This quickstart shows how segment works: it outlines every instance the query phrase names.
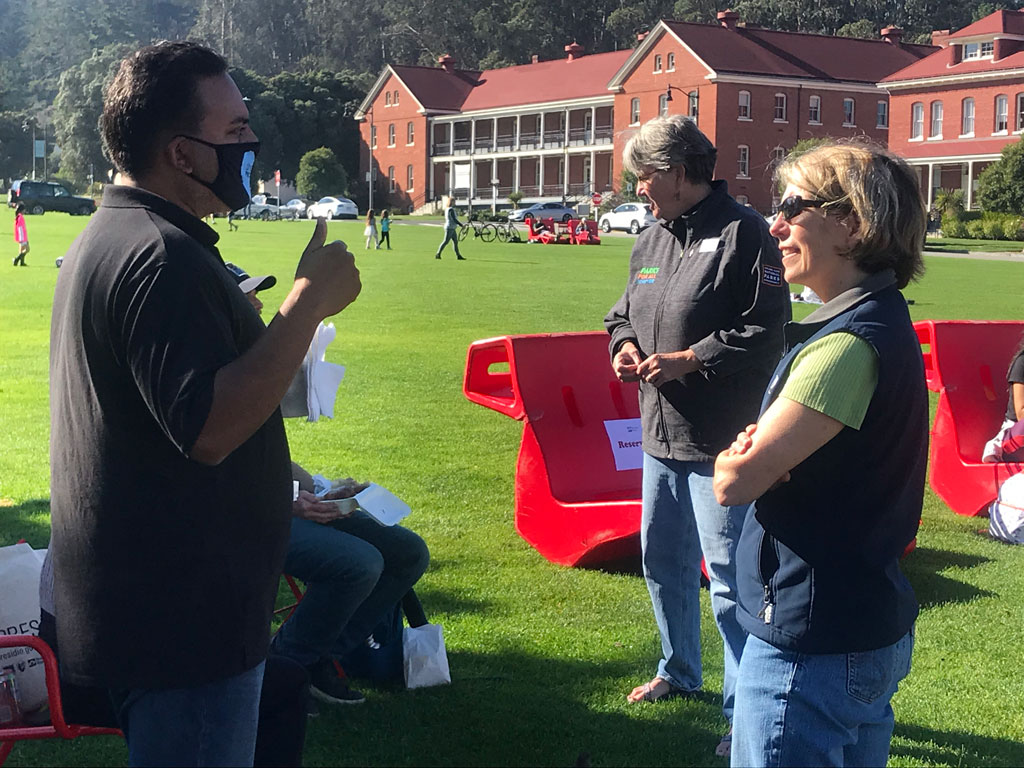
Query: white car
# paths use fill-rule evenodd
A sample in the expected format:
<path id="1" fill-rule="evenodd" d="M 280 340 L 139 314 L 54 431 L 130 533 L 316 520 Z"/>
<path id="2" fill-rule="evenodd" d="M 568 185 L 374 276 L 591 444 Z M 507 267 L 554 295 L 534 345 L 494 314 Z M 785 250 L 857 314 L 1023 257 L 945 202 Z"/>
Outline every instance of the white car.
<path id="1" fill-rule="evenodd" d="M 293 210 L 297 219 L 306 215 L 307 203 L 299 198 L 293 198 L 283 205 L 282 208 L 287 208 Z"/>
<path id="2" fill-rule="evenodd" d="M 358 209 L 355 203 L 346 197 L 323 197 L 316 203 L 309 205 L 306 210 L 307 219 L 321 218 L 330 219 L 358 219 Z"/>
<path id="3" fill-rule="evenodd" d="M 637 234 L 645 228 L 657 223 L 657 219 L 653 215 L 649 204 L 634 202 L 622 204 L 601 216 L 599 220 L 599 225 L 603 232 L 607 233 L 614 229 L 628 231 L 633 234 Z"/>

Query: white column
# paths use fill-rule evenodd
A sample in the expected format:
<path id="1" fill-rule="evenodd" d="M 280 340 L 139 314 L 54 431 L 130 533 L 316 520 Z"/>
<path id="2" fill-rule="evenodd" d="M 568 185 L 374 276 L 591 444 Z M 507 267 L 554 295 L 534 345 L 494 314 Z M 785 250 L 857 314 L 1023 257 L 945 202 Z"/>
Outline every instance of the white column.
<path id="1" fill-rule="evenodd" d="M 568 180 L 570 176 L 570 169 L 569 156 L 567 152 L 563 152 L 562 172 L 563 178 L 563 199 L 567 197 L 568 191 Z"/>
<path id="2" fill-rule="evenodd" d="M 933 187 L 934 167 L 934 163 L 928 163 L 928 187 L 926 200 L 927 202 L 927 209 L 930 211 L 932 207 L 933 199 Z"/>
<path id="3" fill-rule="evenodd" d="M 447 193 L 450 197 L 454 195 L 454 161 L 449 161 L 448 176 L 448 188 Z"/>
<path id="4" fill-rule="evenodd" d="M 544 193 L 544 156 L 542 155 L 538 157 L 538 174 L 537 178 L 538 184 L 538 192 L 541 197 Z"/>
<path id="5" fill-rule="evenodd" d="M 545 113 L 542 111 L 539 115 L 539 148 L 542 149 L 544 148 L 545 122 Z"/>
<path id="6" fill-rule="evenodd" d="M 470 156 L 474 154 L 476 149 L 475 144 L 476 131 L 475 128 L 476 124 L 476 120 L 471 120 L 470 152 Z"/>
<path id="7" fill-rule="evenodd" d="M 596 143 L 596 106 L 591 107 L 591 134 L 589 143 L 593 144 Z"/>
<path id="8" fill-rule="evenodd" d="M 436 164 L 431 160 L 428 165 L 430 179 L 429 180 L 429 200 L 435 200 L 435 180 Z"/>
<path id="9" fill-rule="evenodd" d="M 514 178 L 514 190 L 518 191 L 520 189 L 521 175 L 520 157 L 518 155 L 515 157 Z M 518 118 L 517 120 L 517 135 L 518 133 Z"/>
<path id="10" fill-rule="evenodd" d="M 521 115 L 517 114 L 516 116 L 515 129 L 515 150 L 518 151 L 520 150 L 521 133 Z M 518 189 L 518 177 L 516 183 Z M 517 163 L 518 165 L 518 158 Z"/>
<path id="11" fill-rule="evenodd" d="M 966 199 L 965 206 L 966 210 L 971 210 L 973 205 L 973 177 L 974 173 L 973 169 L 974 165 L 974 161 L 968 161 L 967 188 L 965 197 Z"/>
<path id="12" fill-rule="evenodd" d="M 596 153 L 593 149 L 590 154 L 590 189 L 592 194 L 597 192 L 596 179 Z"/>
<path id="13" fill-rule="evenodd" d="M 493 118 L 492 125 L 492 151 L 496 152 L 497 150 L 498 118 Z"/>
<path id="14" fill-rule="evenodd" d="M 564 112 L 565 125 L 564 128 L 564 140 L 563 147 L 569 147 L 570 123 L 570 113 L 567 107 Z M 567 170 L 565 176 L 569 176 Z"/>
<path id="15" fill-rule="evenodd" d="M 452 122 L 447 123 L 449 135 L 449 155 L 454 155 L 454 144 L 455 124 L 456 123 Z"/>
<path id="16" fill-rule="evenodd" d="M 467 194 L 469 207 L 472 208 L 474 197 L 475 199 L 476 185 L 476 161 L 472 159 L 470 161 L 470 172 L 469 189 Z"/>

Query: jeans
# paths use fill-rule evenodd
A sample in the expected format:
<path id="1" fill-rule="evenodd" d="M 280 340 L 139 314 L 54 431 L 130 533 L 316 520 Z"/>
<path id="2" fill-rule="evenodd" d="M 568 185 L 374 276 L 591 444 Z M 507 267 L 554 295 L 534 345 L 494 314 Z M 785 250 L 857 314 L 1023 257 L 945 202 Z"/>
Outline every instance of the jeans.
<path id="1" fill-rule="evenodd" d="M 265 662 L 234 677 L 192 688 L 180 689 L 137 689 L 110 692 L 118 723 L 124 734 L 129 752 L 129 763 L 133 766 L 252 766 L 256 742 L 259 702 Z"/>
<path id="2" fill-rule="evenodd" d="M 306 582 L 306 592 L 292 616 L 284 624 L 272 642 L 271 652 L 286 656 L 308 667 L 324 657 L 344 655 L 366 639 L 384 614 L 396 604 L 423 574 L 429 561 L 429 553 L 423 540 L 413 532 L 399 526 L 384 527 L 364 512 L 357 512 L 326 525 L 298 518 L 292 520 L 290 541 L 284 568 L 285 572 Z"/>
<path id="3" fill-rule="evenodd" d="M 696 691 L 702 684 L 700 648 L 700 607 L 699 602 L 700 562 L 702 551 L 710 580 L 711 607 L 724 647 L 723 713 L 728 721 L 732 721 L 737 671 L 746 636 L 736 619 L 736 548 L 747 507 L 724 507 L 718 504 L 713 493 L 713 464 L 709 462 L 688 462 L 655 458 L 645 454 L 643 469 L 641 539 L 643 554 L 643 567 L 661 639 L 663 656 L 656 673 L 676 688 Z"/>
<path id="4" fill-rule="evenodd" d="M 458 244 L 458 230 L 446 228 L 445 231 L 445 236 L 436 253 L 436 257 L 440 258 L 441 253 L 450 241 L 453 245 L 456 256 L 461 257 Z"/>
<path id="5" fill-rule="evenodd" d="M 750 635 L 742 655 L 737 691 L 731 759 L 732 766 L 885 766 L 895 720 L 890 702 L 901 680 L 909 673 L 914 640 L 913 630 L 893 645 L 872 651 L 841 654 L 807 654 L 780 649 Z"/>

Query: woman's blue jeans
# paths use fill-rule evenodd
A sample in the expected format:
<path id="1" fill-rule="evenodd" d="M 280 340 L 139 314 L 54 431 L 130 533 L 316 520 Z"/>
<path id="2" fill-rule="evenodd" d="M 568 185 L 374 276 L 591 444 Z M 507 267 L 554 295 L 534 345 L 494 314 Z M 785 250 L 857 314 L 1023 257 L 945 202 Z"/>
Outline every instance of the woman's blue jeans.
<path id="1" fill-rule="evenodd" d="M 731 762 L 732 766 L 885 766 L 895 720 L 890 700 L 910 670 L 914 639 L 913 630 L 894 644 L 874 651 L 839 654 L 807 654 L 779 649 L 754 636 L 749 636 L 741 658 L 736 696 Z"/>
<path id="2" fill-rule="evenodd" d="M 713 462 L 688 462 L 655 458 L 645 454 L 643 469 L 641 540 L 643 552 L 643 567 L 661 640 L 663 656 L 656 674 L 675 687 L 685 690 L 697 690 L 702 684 L 700 637 L 700 564 L 702 552 L 709 575 L 712 612 L 724 643 L 723 711 L 727 720 L 732 721 L 736 674 L 746 635 L 736 620 L 736 575 L 735 552 L 747 507 L 724 507 L 718 504 L 713 493 Z"/>

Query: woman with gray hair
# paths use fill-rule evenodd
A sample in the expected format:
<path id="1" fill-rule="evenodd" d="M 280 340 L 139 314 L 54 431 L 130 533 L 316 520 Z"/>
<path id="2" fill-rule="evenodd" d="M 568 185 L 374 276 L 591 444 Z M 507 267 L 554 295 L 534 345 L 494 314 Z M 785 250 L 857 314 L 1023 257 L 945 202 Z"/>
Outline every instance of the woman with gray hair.
<path id="1" fill-rule="evenodd" d="M 738 429 L 756 416 L 758 400 L 781 353 L 783 324 L 790 318 L 789 294 L 783 282 L 779 253 L 762 216 L 730 198 L 724 181 L 711 181 L 717 150 L 688 117 L 673 116 L 654 119 L 643 126 L 624 148 L 623 163 L 638 178 L 637 194 L 648 198 L 660 223 L 642 232 L 632 251 L 626 290 L 605 319 L 613 368 L 621 381 L 638 381 L 642 426 L 643 472 L 641 537 L 644 570 L 661 639 L 662 658 L 654 678 L 630 692 L 629 701 L 654 701 L 695 691 L 702 686 L 699 615 L 700 560 L 703 553 L 711 583 L 712 610 L 725 645 L 724 714 L 731 723 L 735 674 L 745 637 L 735 618 L 735 548 L 745 508 L 719 505 L 714 498 L 712 484 L 714 456 L 727 447 Z M 716 752 L 726 754 L 730 745 L 727 734 Z"/>
<path id="2" fill-rule="evenodd" d="M 916 534 L 923 500 L 928 441 L 929 409 L 921 350 L 901 289 L 923 272 L 921 252 L 927 217 L 915 174 L 904 161 L 877 147 L 849 143 L 824 146 L 784 162 L 777 174 L 786 191 L 771 230 L 779 240 L 786 280 L 810 286 L 826 303 L 805 319 L 786 327 L 787 350 L 764 396 L 760 415 L 715 462 L 716 499 L 725 504 L 753 504 L 745 520 L 738 549 L 738 619 L 749 634 L 742 655 L 736 692 L 733 766 L 885 766 L 894 723 L 890 700 L 910 666 L 918 604 L 898 561 Z"/>

